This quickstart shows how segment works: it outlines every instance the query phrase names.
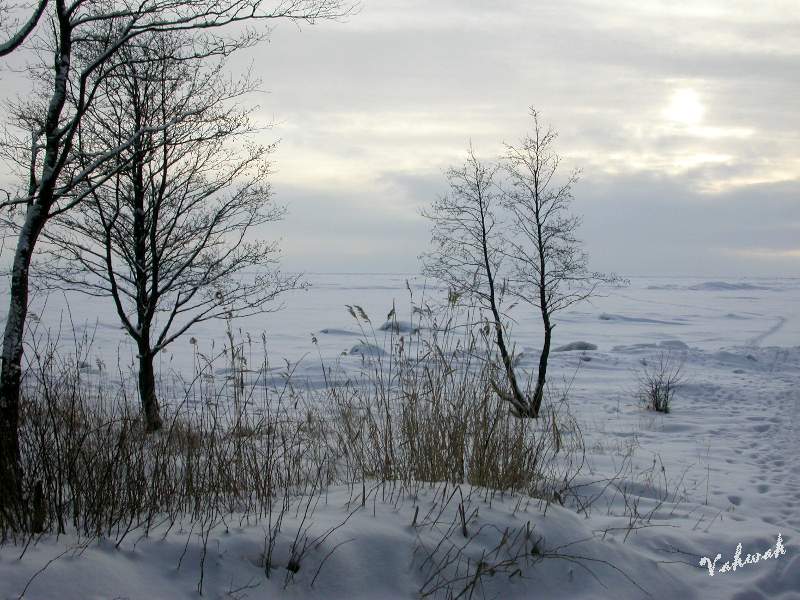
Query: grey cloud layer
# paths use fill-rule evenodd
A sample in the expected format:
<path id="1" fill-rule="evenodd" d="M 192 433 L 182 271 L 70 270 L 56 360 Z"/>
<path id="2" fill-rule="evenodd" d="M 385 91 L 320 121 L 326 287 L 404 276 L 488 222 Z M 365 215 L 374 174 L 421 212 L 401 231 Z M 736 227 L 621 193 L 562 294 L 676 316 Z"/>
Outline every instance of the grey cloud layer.
<path id="1" fill-rule="evenodd" d="M 514 141 L 528 128 L 527 107 L 534 104 L 561 134 L 560 147 L 568 165 L 584 169 L 576 206 L 585 215 L 584 236 L 599 268 L 638 273 L 800 274 L 797 231 L 800 212 L 800 18 L 795 2 L 589 0 L 556 2 L 521 0 L 363 0 L 363 11 L 343 23 L 326 23 L 300 30 L 278 25 L 269 44 L 238 60 L 241 68 L 250 60 L 269 94 L 257 98 L 264 120 L 278 123 L 266 136 L 281 139 L 276 156 L 276 193 L 291 209 L 284 232 L 288 265 L 309 270 L 339 269 L 347 261 L 347 270 L 414 270 L 428 239 L 427 225 L 416 211 L 444 189 L 443 169 L 460 160 L 470 139 L 479 153 L 491 159 L 501 151 L 503 141 Z M 664 112 L 676 90 L 692 90 L 706 110 L 700 123 L 671 122 Z"/>

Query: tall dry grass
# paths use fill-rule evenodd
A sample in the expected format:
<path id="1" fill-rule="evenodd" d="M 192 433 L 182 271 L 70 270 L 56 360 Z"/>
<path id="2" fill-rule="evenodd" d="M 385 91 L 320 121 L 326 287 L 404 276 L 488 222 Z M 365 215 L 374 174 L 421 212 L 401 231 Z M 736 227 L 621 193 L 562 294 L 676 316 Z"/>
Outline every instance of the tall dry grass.
<path id="1" fill-rule="evenodd" d="M 392 324 L 376 332 L 365 312 L 356 307 L 352 312 L 362 328 L 364 340 L 385 351 L 362 354 L 358 370 L 322 362 L 325 384 L 313 389 L 287 371 L 276 376 L 264 344 L 259 347 L 247 336 L 229 334 L 229 344 L 215 357 L 195 351 L 195 369 L 190 380 L 164 378 L 161 382 L 165 428 L 156 434 L 146 434 L 124 369 L 119 368 L 117 385 L 88 368 L 89 340 L 68 353 L 58 352 L 58 340 L 40 339 L 33 347 L 25 382 L 20 429 L 23 461 L 23 505 L 16 520 L 0 518 L 2 540 L 24 540 L 37 533 L 69 533 L 85 539 L 104 537 L 121 544 L 128 536 L 170 531 L 177 526 L 202 534 L 227 521 L 265 525 L 264 569 L 270 575 L 274 546 L 287 510 L 313 511 L 315 500 L 331 485 L 349 486 L 352 502 L 365 504 L 370 490 L 394 499 L 414 493 L 425 485 L 466 484 L 490 493 L 517 494 L 544 502 L 561 502 L 581 464 L 583 447 L 580 433 L 563 397 L 553 395 L 539 420 L 514 418 L 493 387 L 499 367 L 482 325 L 467 313 L 420 311 L 412 331 L 401 334 Z M 290 554 L 299 561 L 308 542 L 295 537 Z"/>

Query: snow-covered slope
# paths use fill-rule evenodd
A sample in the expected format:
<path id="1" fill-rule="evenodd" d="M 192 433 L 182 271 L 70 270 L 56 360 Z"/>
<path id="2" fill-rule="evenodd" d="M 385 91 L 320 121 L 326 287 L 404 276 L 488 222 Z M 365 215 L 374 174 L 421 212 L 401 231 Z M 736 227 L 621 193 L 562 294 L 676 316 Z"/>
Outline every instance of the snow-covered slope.
<path id="1" fill-rule="evenodd" d="M 482 598 L 730 598 L 745 600 L 800 598 L 800 314 L 800 280 L 713 281 L 639 278 L 629 288 L 604 290 L 603 296 L 562 315 L 554 332 L 556 346 L 587 342 L 551 355 L 551 385 L 569 389 L 570 403 L 585 436 L 587 463 L 574 483 L 575 496 L 563 506 L 439 484 L 422 487 L 416 495 L 375 484 L 362 506 L 359 489 L 334 488 L 321 495 L 312 519 L 303 523 L 302 500 L 287 516 L 275 550 L 271 577 L 264 574 L 265 524 L 249 525 L 231 517 L 214 525 L 204 546 L 201 532 L 178 527 L 130 536 L 118 547 L 103 539 L 78 548 L 74 536 L 47 537 L 26 549 L 7 545 L 0 550 L 0 597 L 18 598 L 34 574 L 24 598 L 196 598 L 202 571 L 204 598 L 412 598 L 424 594 Z M 380 342 L 391 333 L 378 330 L 394 300 L 399 318 L 414 323 L 404 275 L 311 276 L 315 288 L 290 300 L 285 312 L 240 324 L 256 338 L 264 330 L 274 360 L 284 356 L 294 361 L 315 350 L 312 333 L 324 358 L 356 371 L 364 359 L 354 345 Z M 636 372 L 665 353 L 685 361 L 685 380 L 668 415 L 644 411 L 636 397 Z M 72 321 L 95 332 L 93 351 L 103 362 L 112 363 L 122 338 L 107 307 L 72 302 Z M 521 370 L 536 368 L 539 324 L 517 310 L 514 332 Z M 181 339 L 161 361 L 164 371 L 191 368 L 189 341 Z M 287 570 L 292 545 L 301 522 L 310 541 L 295 574 Z M 375 324 L 376 335 L 364 334 L 343 308 L 346 303 L 362 305 Z M 223 328 L 210 324 L 192 334 L 204 348 L 223 341 Z M 720 572 L 742 543 L 741 560 L 770 549 L 776 556 Z M 441 293 L 412 278 L 409 283 L 416 306 Z M 320 383 L 318 360 L 305 359 L 295 375 Z M 55 324 L 61 300 L 51 296 L 41 321 Z M 713 563 L 719 553 L 714 576 L 699 562 L 706 556 Z M 464 506 L 466 538 L 458 505 Z M 784 552 L 774 552 L 779 534 Z M 483 564 L 481 576 L 474 578 L 477 563 Z"/>

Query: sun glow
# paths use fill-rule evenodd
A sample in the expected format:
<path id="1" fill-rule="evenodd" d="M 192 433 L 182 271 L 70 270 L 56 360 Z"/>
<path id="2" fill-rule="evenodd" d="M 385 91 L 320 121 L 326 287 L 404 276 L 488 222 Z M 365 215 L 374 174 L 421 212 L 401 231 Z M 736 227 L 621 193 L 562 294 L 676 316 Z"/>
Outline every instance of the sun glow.
<path id="1" fill-rule="evenodd" d="M 671 97 L 668 105 L 664 111 L 664 116 L 669 120 L 681 124 L 689 126 L 696 126 L 702 121 L 705 114 L 705 108 L 700 99 L 699 95 L 693 89 L 679 89 L 674 92 Z"/>

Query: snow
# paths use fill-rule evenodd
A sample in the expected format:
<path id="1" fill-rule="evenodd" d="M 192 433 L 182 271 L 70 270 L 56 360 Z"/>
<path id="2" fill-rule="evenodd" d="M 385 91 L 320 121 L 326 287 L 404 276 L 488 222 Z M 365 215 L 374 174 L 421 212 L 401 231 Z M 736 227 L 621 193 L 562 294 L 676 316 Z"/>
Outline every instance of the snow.
<path id="1" fill-rule="evenodd" d="M 351 347 L 348 354 L 353 355 L 364 355 L 383 356 L 387 354 L 385 350 L 377 345 L 360 342 Z"/>
<path id="2" fill-rule="evenodd" d="M 770 288 L 745 282 L 734 282 L 734 283 L 722 281 L 711 281 L 689 286 L 689 290 L 704 291 L 725 291 L 748 290 L 766 290 Z"/>
<path id="3" fill-rule="evenodd" d="M 461 487 L 455 497 L 453 487 L 436 484 L 403 494 L 374 485 L 364 506 L 351 489 L 336 487 L 322 494 L 307 534 L 314 538 L 336 529 L 303 557 L 300 570 L 287 581 L 289 550 L 303 515 L 294 510 L 287 513 L 269 580 L 263 570 L 265 524 L 249 525 L 232 518 L 212 528 L 203 570 L 204 598 L 415 598 L 438 581 L 426 557 L 444 558 L 436 544 L 452 526 L 451 536 L 473 564 L 501 545 L 496 561 L 521 548 L 503 540 L 530 530 L 529 547 L 513 576 L 501 567 L 483 577 L 474 597 L 525 598 L 732 598 L 736 600 L 800 599 L 800 345 L 800 279 L 748 279 L 733 281 L 638 277 L 626 288 L 604 288 L 600 296 L 559 316 L 553 343 L 591 352 L 591 361 L 582 360 L 582 352 L 553 352 L 548 376 L 554 390 L 566 389 L 585 438 L 587 461 L 573 488 L 588 510 Z M 420 320 L 411 307 L 442 300 L 443 292 L 418 277 L 393 274 L 359 275 L 311 275 L 312 290 L 292 296 L 283 312 L 239 321 L 235 326 L 258 340 L 263 331 L 274 363 L 286 357 L 310 386 L 323 384 L 317 354 L 347 372 L 361 370 L 365 353 L 381 351 L 390 335 L 408 336 Z M 128 537 L 118 548 L 105 538 L 80 548 L 74 535 L 47 536 L 26 549 L 9 545 L 0 548 L 0 598 L 18 598 L 31 577 L 54 559 L 30 584 L 24 598 L 196 598 L 203 549 L 198 532 L 177 526 Z M 114 325 L 113 310 L 105 301 L 72 298 L 69 306 L 76 331 L 95 337 L 88 366 L 105 363 L 104 376 L 113 380 L 117 355 L 125 367 L 136 352 Z M 642 364 L 667 353 L 684 361 L 685 376 L 669 415 L 644 411 L 636 397 L 636 375 Z M 541 340 L 539 320 L 517 308 L 511 339 L 521 350 L 518 369 L 535 374 Z M 743 556 L 774 547 L 780 533 L 786 554 L 710 577 L 700 559 L 732 561 L 740 543 Z M 161 373 L 190 371 L 194 354 L 186 336 L 160 357 Z M 352 318 L 344 306 L 358 304 L 377 323 L 394 304 L 403 327 L 393 333 Z M 224 326 L 207 322 L 190 333 L 203 351 L 223 347 Z M 69 322 L 63 297 L 51 296 L 44 311 L 34 303 L 42 327 Z M 458 504 L 466 507 L 468 539 L 461 534 Z M 455 562 L 441 573 L 455 578 Z"/>
<path id="4" fill-rule="evenodd" d="M 420 328 L 408 321 L 392 319 L 383 323 L 379 328 L 380 331 L 393 331 L 396 333 L 414 333 Z"/>
<path id="5" fill-rule="evenodd" d="M 618 321 L 634 323 L 641 323 L 663 325 L 682 325 L 683 323 L 676 321 L 669 321 L 659 320 L 641 317 L 634 317 L 605 313 L 601 313 L 598 318 L 604 321 Z"/>
<path id="6" fill-rule="evenodd" d="M 357 336 L 362 335 L 358 332 L 342 329 L 330 328 L 320 329 L 320 333 L 327 335 L 348 336 Z"/>
<path id="7" fill-rule="evenodd" d="M 704 283 L 705 279 L 634 277 L 630 287 L 601 289 L 600 295 L 557 316 L 553 344 L 559 345 L 578 340 L 588 341 L 603 349 L 643 343 L 656 344 L 665 340 L 678 340 L 696 348 L 713 351 L 732 346 L 762 345 L 793 346 L 800 340 L 800 318 L 797 307 L 800 296 L 799 279 L 754 279 L 737 282 L 765 289 L 749 290 L 746 297 L 737 292 L 697 292 L 688 287 Z M 334 357 L 350 350 L 356 336 L 366 342 L 381 344 L 390 331 L 379 330 L 394 301 L 397 321 L 417 327 L 421 319 L 411 308 L 443 302 L 447 296 L 431 282 L 417 276 L 401 274 L 310 274 L 306 276 L 313 286 L 307 291 L 294 293 L 284 298 L 285 308 L 278 312 L 234 321 L 235 332 L 242 331 L 257 339 L 264 333 L 269 351 L 277 363 L 285 358 L 293 363 L 317 352 L 310 335 L 315 334 L 323 357 Z M 62 330 L 62 345 L 69 349 L 72 326 L 93 339 L 92 352 L 110 367 L 115 367 L 118 353 L 124 368 L 135 354 L 134 346 L 128 343 L 108 300 L 69 295 L 69 311 L 63 295 L 54 293 L 47 298 L 40 296 L 32 302 L 31 310 L 37 314 L 44 312 L 41 325 Z M 194 363 L 189 338 L 196 338 L 200 350 L 210 356 L 212 343 L 219 347 L 225 342 L 224 325 L 216 322 L 202 323 L 172 345 L 159 358 L 163 370 L 190 371 Z M 541 348 L 541 323 L 534 310 L 518 306 L 513 311 L 513 339 L 518 348 Z M 374 324 L 355 322 L 347 312 L 346 305 L 361 305 Z M 305 359 L 298 371 L 313 378 L 318 368 L 317 361 Z M 651 289 L 647 287 L 673 285 L 673 289 Z M 3 296 L 0 311 L 7 309 Z M 768 337 L 757 339 L 768 332 Z"/>
<path id="8" fill-rule="evenodd" d="M 591 343 L 583 341 L 576 341 L 578 342 L 573 342 L 554 348 L 553 352 L 585 351 L 592 351 L 597 350 L 597 346 Z"/>

